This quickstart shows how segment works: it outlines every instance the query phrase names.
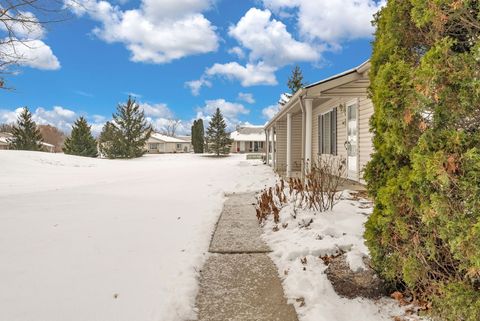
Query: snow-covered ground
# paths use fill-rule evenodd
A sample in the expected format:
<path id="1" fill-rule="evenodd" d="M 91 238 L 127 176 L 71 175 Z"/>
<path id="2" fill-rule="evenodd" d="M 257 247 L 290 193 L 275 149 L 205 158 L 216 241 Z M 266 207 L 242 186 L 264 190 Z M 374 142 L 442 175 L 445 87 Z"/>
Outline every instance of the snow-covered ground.
<path id="1" fill-rule="evenodd" d="M 364 224 L 372 210 L 372 204 L 366 200 L 352 200 L 349 193 L 344 191 L 341 199 L 331 212 L 317 213 L 307 209 L 297 209 L 296 219 L 292 216 L 294 209 L 291 201 L 280 210 L 280 224 L 275 224 L 270 216 L 264 226 L 264 238 L 273 250 L 271 257 L 275 263 L 282 280 L 286 296 L 290 303 L 294 303 L 300 321 L 391 321 L 398 315 L 406 318 L 401 320 L 411 320 L 405 314 L 406 307 L 400 307 L 395 300 L 387 298 L 378 300 L 360 299 L 347 299 L 337 295 L 325 272 L 328 268 L 321 257 L 345 253 L 347 263 L 352 271 L 358 271 L 365 268 L 363 258 L 369 255 L 363 240 Z"/>
<path id="2" fill-rule="evenodd" d="M 196 273 L 204 262 L 212 230 L 221 211 L 224 193 L 259 190 L 274 183 L 271 170 L 257 161 L 245 161 L 245 155 L 216 159 L 194 155 L 150 155 L 134 160 L 112 160 L 83 158 L 57 154 L 13 151 L 0 151 L 0 321 L 162 321 L 195 319 L 194 302 L 197 289 Z"/>

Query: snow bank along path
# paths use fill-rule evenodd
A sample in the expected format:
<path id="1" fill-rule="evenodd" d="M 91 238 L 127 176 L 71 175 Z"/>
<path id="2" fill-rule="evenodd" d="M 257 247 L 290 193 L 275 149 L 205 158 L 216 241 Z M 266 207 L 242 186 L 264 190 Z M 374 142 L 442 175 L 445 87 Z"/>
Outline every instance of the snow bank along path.
<path id="1" fill-rule="evenodd" d="M 111 160 L 83 158 L 57 154 L 9 151 L 0 151 L 0 320 L 17 321 L 151 321 L 187 320 L 195 318 L 194 307 L 197 288 L 197 272 L 203 264 L 214 225 L 221 211 L 225 193 L 253 191 L 273 184 L 272 170 L 256 161 L 246 161 L 242 155 L 216 159 L 194 155 L 151 155 L 134 160 Z"/>

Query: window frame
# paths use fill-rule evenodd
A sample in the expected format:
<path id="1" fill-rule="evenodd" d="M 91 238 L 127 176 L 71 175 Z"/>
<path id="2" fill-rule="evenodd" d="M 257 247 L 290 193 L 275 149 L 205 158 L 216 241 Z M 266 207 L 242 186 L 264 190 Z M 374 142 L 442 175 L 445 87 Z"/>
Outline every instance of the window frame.
<path id="1" fill-rule="evenodd" d="M 326 111 L 319 114 L 317 118 L 318 124 L 318 130 L 317 134 L 318 140 L 318 155 L 330 155 L 337 156 L 338 154 L 338 107 L 332 107 Z M 329 134 L 330 138 L 329 145 L 329 151 L 325 150 L 324 129 L 324 121 L 326 116 L 329 117 L 330 124 L 330 130 Z"/>

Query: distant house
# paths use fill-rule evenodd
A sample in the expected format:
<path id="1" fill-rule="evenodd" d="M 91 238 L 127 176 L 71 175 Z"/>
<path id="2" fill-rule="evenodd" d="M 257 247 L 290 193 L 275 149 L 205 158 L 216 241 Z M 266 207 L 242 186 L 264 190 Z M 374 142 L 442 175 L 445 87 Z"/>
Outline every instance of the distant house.
<path id="1" fill-rule="evenodd" d="M 242 126 L 237 128 L 237 130 L 231 133 L 230 137 L 233 141 L 231 148 L 231 153 L 254 153 L 258 152 L 262 153 L 265 152 L 265 147 L 266 137 L 265 132 L 263 126 Z"/>
<path id="2" fill-rule="evenodd" d="M 345 161 L 346 169 L 345 175 L 347 179 L 363 183 L 363 169 L 369 160 L 373 151 L 372 134 L 369 130 L 369 121 L 374 111 L 372 102 L 368 97 L 370 61 L 368 61 L 357 67 L 307 86 L 297 91 L 281 109 L 267 124 L 265 128 L 271 148 L 267 152 L 267 162 L 279 173 L 287 177 L 304 175 L 306 164 L 315 161 L 320 157 L 338 157 Z"/>
<path id="3" fill-rule="evenodd" d="M 183 138 L 169 136 L 157 133 L 153 133 L 147 141 L 146 146 L 147 153 L 155 154 L 162 153 L 188 153 L 192 151 L 191 144 L 191 139 L 189 140 L 187 135 Z"/>
<path id="4" fill-rule="evenodd" d="M 10 143 L 13 139 L 13 135 L 9 133 L 5 132 L 0 132 L 0 150 L 6 150 L 10 149 Z M 51 144 L 43 142 L 41 142 L 43 151 L 52 153 L 55 152 L 55 146 Z"/>
<path id="5" fill-rule="evenodd" d="M 9 149 L 9 141 L 13 136 L 9 133 L 4 132 L 0 132 L 0 150 L 5 150 Z"/>

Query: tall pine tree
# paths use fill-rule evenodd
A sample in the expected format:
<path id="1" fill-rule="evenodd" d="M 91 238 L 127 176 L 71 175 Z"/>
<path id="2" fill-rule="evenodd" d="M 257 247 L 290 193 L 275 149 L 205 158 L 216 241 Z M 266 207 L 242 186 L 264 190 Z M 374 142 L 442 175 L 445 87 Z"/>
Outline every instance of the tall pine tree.
<path id="1" fill-rule="evenodd" d="M 91 133 L 91 128 L 84 117 L 80 117 L 80 118 L 76 120 L 72 128 L 71 136 L 65 139 L 63 150 L 65 154 L 69 154 L 74 155 L 90 157 L 98 157 L 97 147 L 97 143 Z"/>
<path id="2" fill-rule="evenodd" d="M 194 120 L 192 127 L 191 138 L 192 136 L 192 143 L 194 150 L 195 153 L 203 153 L 204 151 L 204 143 L 205 139 L 204 134 L 204 127 L 202 118 L 197 120 Z"/>
<path id="3" fill-rule="evenodd" d="M 113 121 L 109 122 L 105 125 L 100 138 L 100 143 L 101 153 L 108 158 L 133 158 L 142 156 L 146 152 L 145 145 L 152 132 L 152 126 L 146 121 L 144 113 L 140 108 L 139 104 L 129 96 L 127 103 L 117 105 L 117 111 L 113 116 Z"/>
<path id="4" fill-rule="evenodd" d="M 287 85 L 290 90 L 292 95 L 294 94 L 300 89 L 305 86 L 304 82 L 303 81 L 303 75 L 301 70 L 299 66 L 297 65 L 292 69 L 292 73 L 288 80 Z"/>
<path id="5" fill-rule="evenodd" d="M 12 133 L 13 137 L 10 143 L 10 148 L 18 150 L 22 150 L 41 151 L 43 148 L 42 143 L 43 139 L 41 134 L 35 123 L 32 119 L 32 115 L 27 107 L 25 107 L 20 114 L 17 119 L 17 124 L 13 128 Z"/>
<path id="6" fill-rule="evenodd" d="M 212 152 L 218 156 L 228 154 L 230 150 L 230 147 L 233 141 L 229 138 L 229 134 L 225 131 L 227 126 L 222 114 L 219 108 L 217 108 L 216 111 L 211 120 L 208 128 L 206 134 L 208 144 L 208 148 L 210 152 Z"/>

